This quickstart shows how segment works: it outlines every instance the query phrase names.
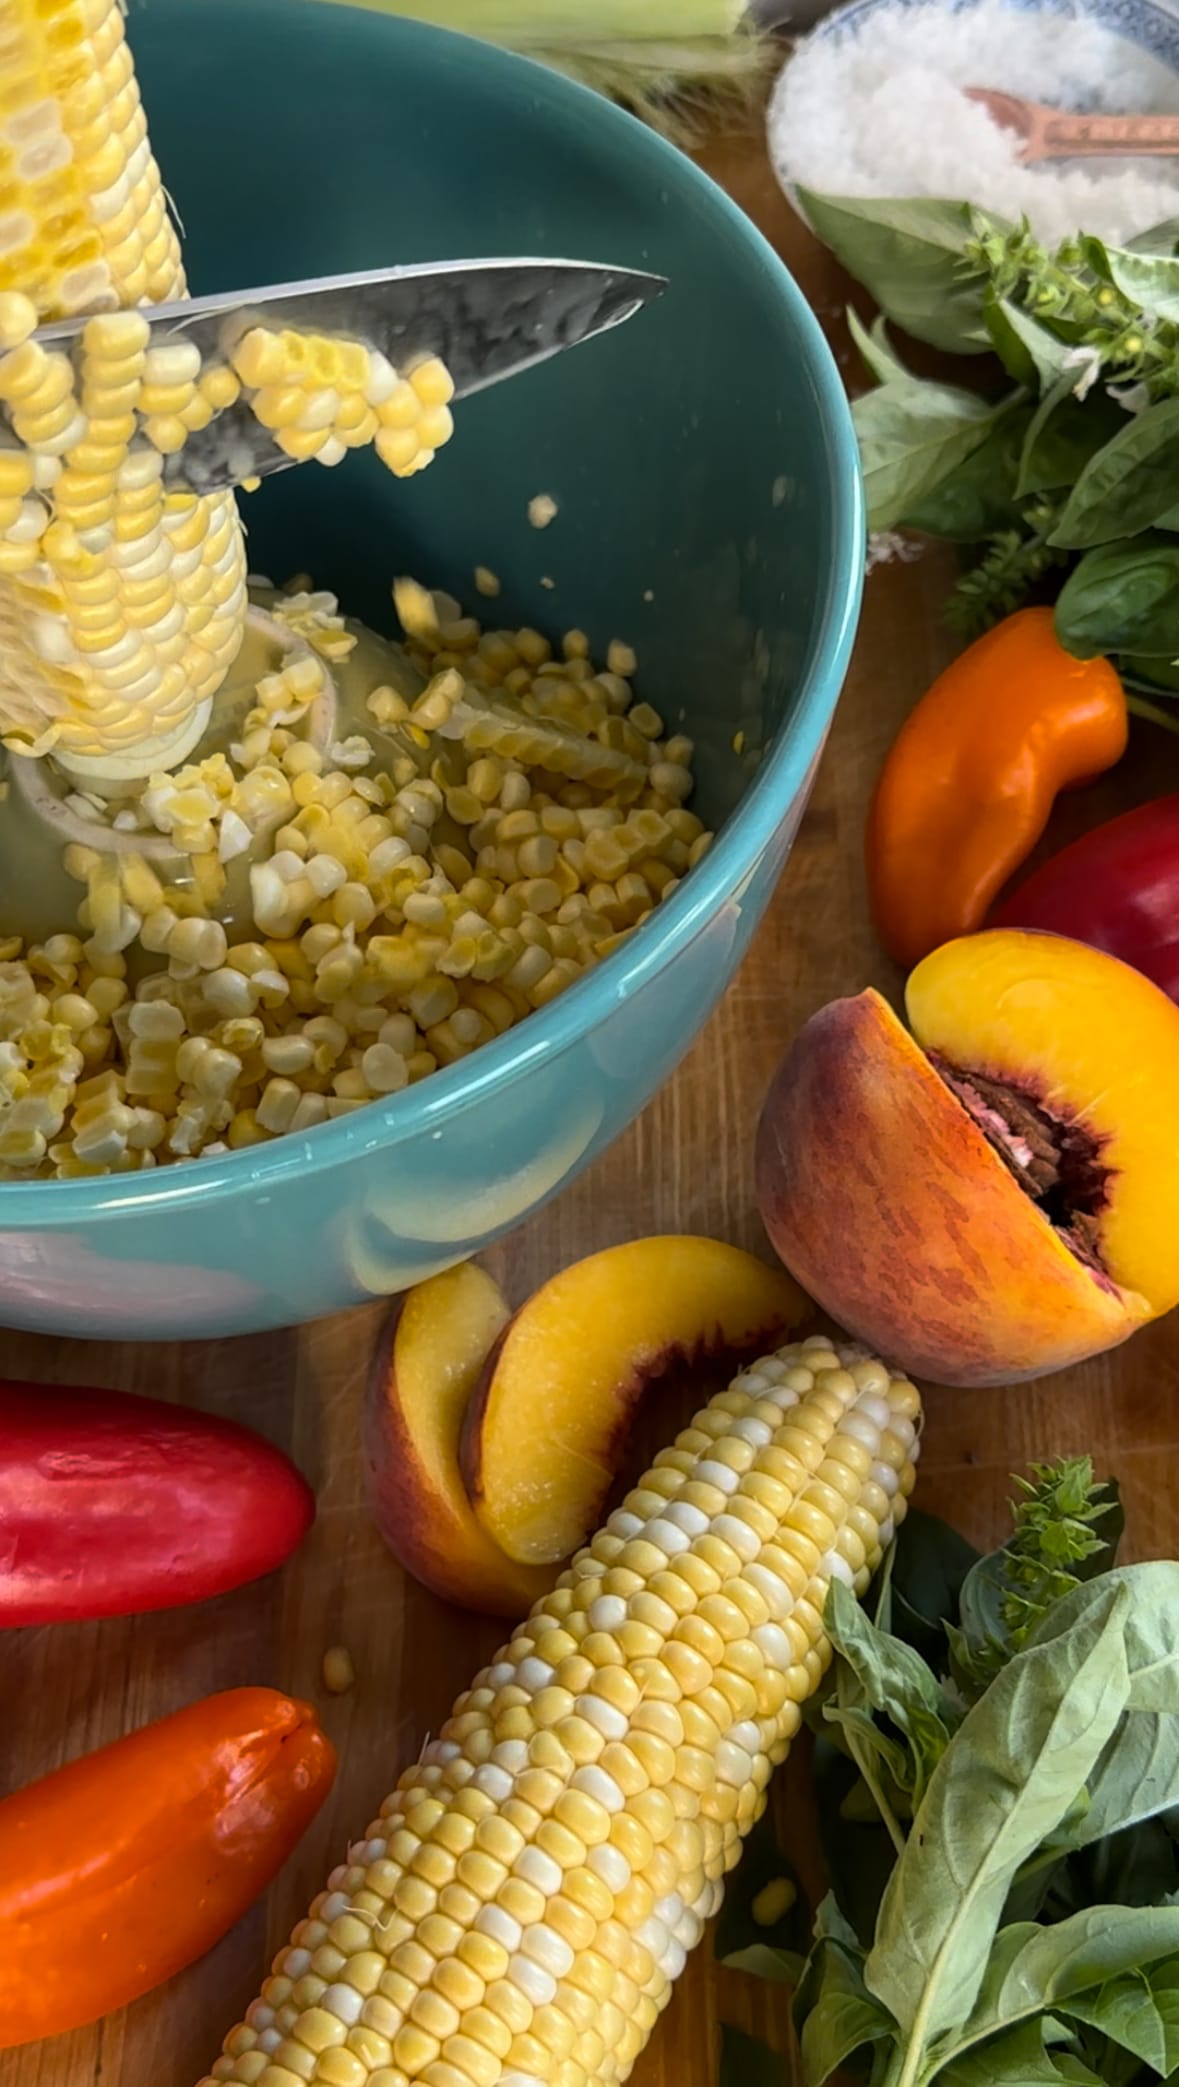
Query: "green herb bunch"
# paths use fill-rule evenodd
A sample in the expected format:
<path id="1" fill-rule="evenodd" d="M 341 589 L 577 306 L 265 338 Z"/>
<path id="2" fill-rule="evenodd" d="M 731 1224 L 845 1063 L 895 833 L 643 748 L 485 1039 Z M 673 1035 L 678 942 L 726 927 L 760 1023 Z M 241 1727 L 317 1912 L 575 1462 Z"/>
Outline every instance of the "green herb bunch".
<path id="1" fill-rule="evenodd" d="M 777 1857 L 760 1844 L 726 1911 L 716 1946 L 728 1964 L 794 1984 L 801 2080 L 816 2087 L 836 2074 L 881 2087 L 1143 2087 L 1179 2076 L 1179 1564 L 1115 1565 L 1123 1518 L 1115 1484 L 1095 1484 L 1088 1458 L 1035 1468 L 1022 1487 L 1007 1545 L 982 1559 L 946 1524 L 917 1512 L 904 1523 L 868 1609 L 833 1582 L 824 1619 L 837 1653 L 817 1710 L 814 1779 L 830 1891 L 816 1913 L 807 1955 L 805 1907 L 796 1902 L 775 1929 L 759 1929 L 757 1908 L 784 1906 L 765 1887 Z M 721 2087 L 784 2087 L 783 2062 L 735 2034 L 726 2035 Z"/>
<path id="2" fill-rule="evenodd" d="M 994 1560 L 987 1560 L 968 1582 L 966 1626 L 947 1625 L 954 1675 L 969 1700 L 977 1699 L 1056 1602 L 1067 1596 L 1098 1560 L 1108 1560 L 1111 1519 L 1116 1513 L 1115 1500 L 1106 1487 L 1095 1487 L 1091 1459 L 1082 1457 L 1047 1465 L 1033 1465 L 1031 1479 L 1016 1478 L 1024 1498 L 1012 1503 L 1013 1535 Z"/>
<path id="3" fill-rule="evenodd" d="M 1081 233 L 1049 253 L 1029 232 L 964 203 L 839 199 L 807 194 L 803 203 L 817 232 L 877 300 L 882 316 L 869 334 L 852 315 L 853 334 L 877 386 L 853 404 L 873 529 L 908 527 L 962 545 L 966 568 L 950 607 L 951 619 L 970 636 L 1032 597 L 1053 590 L 1058 636 L 1078 656 L 1111 655 L 1133 687 L 1170 696 L 1179 688 L 1179 222 L 1169 222 L 1120 250 Z M 920 378 L 900 358 L 888 339 L 886 320 L 948 352 L 997 357 L 996 383 L 986 392 Z"/>

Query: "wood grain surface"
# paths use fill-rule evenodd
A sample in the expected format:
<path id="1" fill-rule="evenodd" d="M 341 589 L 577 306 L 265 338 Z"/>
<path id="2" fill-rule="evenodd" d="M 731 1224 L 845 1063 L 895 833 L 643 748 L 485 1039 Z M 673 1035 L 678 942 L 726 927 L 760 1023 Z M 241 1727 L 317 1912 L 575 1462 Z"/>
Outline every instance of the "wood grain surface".
<path id="1" fill-rule="evenodd" d="M 311 1896 L 500 1636 L 499 1629 L 457 1615 L 405 1578 L 377 1539 L 365 1508 L 358 1429 L 362 1384 L 383 1313 L 367 1310 L 288 1334 L 186 1347 L 113 1347 L 7 1335 L 0 1357 L 6 1375 L 122 1386 L 241 1416 L 289 1450 L 319 1491 L 319 1518 L 309 1542 L 281 1576 L 199 1608 L 163 1617 L 10 1633 L 0 1643 L 0 1791 L 8 1789 L 207 1691 L 259 1681 L 316 1700 L 343 1760 L 334 1796 L 269 1896 L 206 1960 L 128 2012 L 75 2035 L 0 2057 L 0 2087 L 194 2087 Z M 560 1200 L 496 1252 L 492 1267 L 516 1302 L 555 1268 L 604 1245 L 661 1230 L 715 1234 L 767 1253 L 752 1196 L 753 1131 L 759 1103 L 785 1041 L 822 1002 L 872 982 L 893 993 L 900 982 L 873 942 L 866 906 L 861 855 L 865 805 L 881 758 L 900 720 L 952 649 L 938 620 L 952 566 L 949 554 L 928 546 L 914 562 L 891 562 L 871 574 L 857 654 L 799 841 L 751 954 L 725 1002 L 676 1076 L 628 1134 Z M 1035 1385 L 984 1393 L 931 1392 L 918 1497 L 980 1540 L 999 1535 L 1011 1470 L 1038 1456 L 1086 1450 L 1124 1482 L 1132 1554 L 1161 1555 L 1179 1550 L 1178 1321 L 1174 1316 L 1118 1353 Z M 714 1967 L 704 1943 L 634 2076 L 636 2087 L 712 2087 L 719 2022 L 730 2021 L 786 2047 L 786 2002 L 770 1989 Z M 786 209 L 757 146 L 735 143 L 711 150 L 707 163 L 788 259 L 851 371 L 842 313 L 849 286 Z M 1174 740 L 1143 726 L 1118 778 L 1074 797 L 1053 823 L 1053 843 L 1166 787 Z M 319 1670 L 326 1647 L 347 1645 L 359 1678 L 346 1698 L 326 1697 Z M 805 1791 L 787 1770 L 776 1797 L 790 1840 L 806 1840 Z"/>

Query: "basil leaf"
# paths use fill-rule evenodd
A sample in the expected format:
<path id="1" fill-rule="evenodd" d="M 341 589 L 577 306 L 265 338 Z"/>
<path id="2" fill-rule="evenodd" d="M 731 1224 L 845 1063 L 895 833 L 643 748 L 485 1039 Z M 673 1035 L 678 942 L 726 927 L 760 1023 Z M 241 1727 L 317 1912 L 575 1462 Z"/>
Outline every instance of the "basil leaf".
<path id="1" fill-rule="evenodd" d="M 1009 1589 L 1003 1550 L 981 1559 L 966 1578 L 961 1591 L 958 1626 L 948 1627 L 951 1673 L 962 1694 L 971 1702 L 983 1692 L 990 1678 L 989 1656 L 996 1652 L 1008 1658 L 1013 1651 L 1003 1610 Z"/>
<path id="2" fill-rule="evenodd" d="M 1119 431 L 1083 468 L 1050 541 L 1063 549 L 1087 549 L 1134 535 L 1151 527 L 1175 505 L 1175 487 L 1179 469 L 1179 398 L 1170 398 L 1152 406 L 1126 422 Z"/>
<path id="3" fill-rule="evenodd" d="M 905 1792 L 914 1787 L 909 1757 L 902 1746 L 885 1735 L 875 1723 L 869 1709 L 858 1703 L 842 1703 L 837 1699 L 826 1703 L 824 1714 L 826 1722 L 834 1727 L 847 1741 L 846 1751 L 863 1773 L 867 1766 L 883 1787 L 886 1797 Z M 869 1819 L 879 1814 L 869 1806 L 865 1815 Z"/>
<path id="4" fill-rule="evenodd" d="M 1125 1586 L 1133 1600 L 1125 1639 L 1130 1688 L 1129 1707 L 1103 1752 L 1088 1783 L 1088 1807 L 1049 1843 L 1064 1853 L 1093 1850 L 1088 1862 L 1071 1865 L 1062 1884 L 1054 1880 L 1053 1891 L 1067 1890 L 1071 1876 L 1088 1877 L 1097 1894 L 1127 1895 L 1133 1903 L 1160 1897 L 1176 1887 L 1176 1861 L 1156 1836 L 1140 1835 L 1137 1845 L 1125 1839 L 1127 1830 L 1164 1814 L 1168 1830 L 1179 1809 L 1179 1649 L 1179 1620 L 1170 1606 L 1179 1596 L 1179 1567 L 1166 1560 L 1108 1572 L 1101 1584 Z M 1032 1643 L 1046 1643 L 1055 1632 L 1066 1630 L 1084 1602 L 1086 1589 L 1079 1589 L 1054 1606 L 1034 1631 Z M 1115 1863 L 1131 1864 L 1136 1855 L 1136 1867 L 1118 1873 Z"/>
<path id="5" fill-rule="evenodd" d="M 855 1931 L 843 1912 L 834 1894 L 829 1892 L 820 1903 L 815 1916 L 814 1932 L 816 1940 L 833 1939 L 852 1952 L 862 1954 Z"/>
<path id="6" fill-rule="evenodd" d="M 718 2087 L 786 2087 L 788 2077 L 786 2062 L 780 2053 L 726 2024 L 721 2026 L 721 2049 Z"/>
<path id="7" fill-rule="evenodd" d="M 869 1709 L 884 1714 L 909 1742 L 909 1756 L 901 1755 L 900 1767 L 892 1766 L 894 1780 L 913 1793 L 914 1809 L 920 1804 L 929 1779 L 949 1744 L 950 1734 L 961 1718 L 921 1656 L 900 1640 L 876 1628 L 848 1588 L 839 1580 L 832 1581 L 824 1611 L 824 1624 L 835 1650 L 853 1673 Z M 829 1706 L 827 1716 L 838 1719 L 839 1711 Z M 899 1750 L 890 1747 L 888 1758 Z"/>
<path id="8" fill-rule="evenodd" d="M 1019 522 L 1015 486 L 1031 413 L 1030 407 L 997 413 L 990 432 L 972 454 L 926 498 L 903 518 L 906 527 L 944 540 L 976 544 Z"/>
<path id="9" fill-rule="evenodd" d="M 1075 2054 L 1067 2051 L 1058 2051 L 1053 2054 L 1052 2060 L 1059 2078 L 1067 2083 L 1077 2083 L 1077 2087 L 1133 2087 L 1132 2074 L 1141 2084 L 1137 2069 L 1132 2067 L 1130 2072 L 1115 2074 L 1103 2063 L 1101 2072 L 1095 2072 Z M 1102 2049 L 1108 2052 L 1110 2047 L 1106 2043 Z"/>
<path id="10" fill-rule="evenodd" d="M 1117 249 L 1110 249 L 1098 236 L 1086 233 L 1081 233 L 1078 240 L 1081 260 L 1101 281 L 1112 282 L 1110 254 Z"/>
<path id="11" fill-rule="evenodd" d="M 726 1968 L 742 1972 L 773 1984 L 796 1987 L 802 1975 L 804 1960 L 801 1955 L 762 1943 L 754 1943 L 725 1956 L 722 1960 Z"/>
<path id="12" fill-rule="evenodd" d="M 849 1588 L 840 1580 L 832 1579 L 824 1611 L 824 1625 L 834 1647 L 850 1665 L 871 1708 L 886 1712 L 906 1736 L 912 1736 L 909 1721 L 913 1716 L 952 1717 L 953 1712 L 928 1666 L 911 1648 L 874 1626 Z"/>
<path id="13" fill-rule="evenodd" d="M 1179 540 L 1153 533 L 1132 541 L 1108 544 L 1083 556 L 1066 581 L 1055 606 L 1055 632 L 1065 648 L 1081 658 L 1122 651 L 1173 661 L 1179 654 Z"/>
<path id="14" fill-rule="evenodd" d="M 1087 2081 L 1094 2073 L 1104 2087 L 1158 2087 L 1153 2074 L 1145 2075 L 1139 2062 L 1102 2034 L 1093 2032 L 1088 2026 L 1074 2022 L 1073 2027 L 1079 2031 L 1077 2038 L 1077 2060 L 1069 2053 L 1058 2051 L 1053 2053 L 1054 2061 L 1066 2080 L 1072 2077 L 1069 2071 L 1070 2063 L 1083 2061 L 1080 2078 Z"/>
<path id="15" fill-rule="evenodd" d="M 1100 1577 L 1100 1592 L 1123 1592 L 1128 1602 L 1124 1639 L 1126 1664 L 1129 1681 L 1127 1708 L 1135 1712 L 1174 1713 L 1179 1710 L 1179 1562 L 1157 1560 L 1105 1570 Z M 1091 1610 L 1097 1589 L 1091 1584 L 1078 1586 L 1052 1605 L 1030 1634 L 1027 1648 L 1044 1647 L 1067 1637 Z"/>
<path id="16" fill-rule="evenodd" d="M 1075 399 L 1073 379 L 1066 373 L 1045 393 L 1027 427 L 1015 490 L 1017 499 L 1042 491 L 1052 491 L 1075 486 L 1085 466 L 1127 423 L 1125 413 L 1106 391 L 1095 392 L 1083 403 Z"/>
<path id="17" fill-rule="evenodd" d="M 1173 695 L 1179 692 L 1179 660 L 1147 659 L 1127 653 L 1115 662 L 1125 685 L 1151 695 L 1160 694 Z"/>
<path id="18" fill-rule="evenodd" d="M 1068 2053 L 1056 2060 L 1045 2047 L 1043 2024 L 1034 2021 L 1002 2036 L 946 2065 L 931 2075 L 939 2087 L 1059 2087 L 1062 2079 L 1089 2087 L 1102 2087 L 1101 2079 Z"/>
<path id="19" fill-rule="evenodd" d="M 820 2087 L 859 2050 L 894 2038 L 896 2026 L 865 1990 L 862 1972 L 862 1954 L 828 1936 L 817 1945 L 815 1973 L 807 2010 L 798 2024 L 803 2073 L 809 2087 Z"/>
<path id="20" fill-rule="evenodd" d="M 856 1930 L 847 1919 L 834 1892 L 829 1890 L 825 1899 L 821 1899 L 814 1920 L 814 1938 L 819 1943 L 834 1941 L 851 1950 L 851 1956 L 864 1956 L 856 1935 Z"/>
<path id="21" fill-rule="evenodd" d="M 957 1622 L 961 1588 L 969 1570 L 979 1557 L 977 1550 L 944 1520 L 911 1508 L 899 1530 L 893 1547 L 891 1573 L 891 1627 L 895 1635 L 911 1645 L 937 1673 L 945 1672 L 947 1650 L 945 1623 Z"/>
<path id="22" fill-rule="evenodd" d="M 1179 244 L 1179 218 L 1172 218 L 1163 221 L 1126 242 L 1124 250 L 1135 254 L 1172 255 Z"/>
<path id="23" fill-rule="evenodd" d="M 1123 1637 L 1130 1592 L 1099 1581 L 1084 1591 L 1088 1605 L 1064 1635 L 1020 1653 L 1006 1666 L 963 1723 L 938 1767 L 886 1889 L 864 1977 L 870 1991 L 923 2046 L 967 2019 L 984 1980 L 991 1942 L 1015 1874 L 1062 1819 L 1082 1789 L 1125 1707 L 1130 1688 Z"/>
<path id="24" fill-rule="evenodd" d="M 894 353 L 888 340 L 884 318 L 878 314 L 870 330 L 865 328 L 854 308 L 848 307 L 846 316 L 851 337 L 869 371 L 880 384 L 918 381 Z"/>
<path id="25" fill-rule="evenodd" d="M 1110 1898 L 1132 1905 L 1157 1903 L 1179 1888 L 1179 1866 L 1170 1824 L 1179 1816 L 1179 1724 L 1173 1713 L 1157 1714 L 1131 1710 L 1122 1718 L 1088 1782 L 1087 1803 L 1050 1838 L 1041 1854 L 1066 1856 L 1065 1867 L 1045 1882 L 1048 1903 L 1070 1910 Z"/>
<path id="26" fill-rule="evenodd" d="M 812 229 L 854 278 L 869 290 L 886 316 L 912 337 L 949 352 L 980 353 L 991 345 L 984 317 L 984 279 L 966 267 L 963 259 L 966 242 L 981 231 L 1005 234 L 1012 229 L 1008 223 L 963 202 L 917 199 L 850 198 L 826 195 L 803 189 L 798 195 Z"/>
<path id="27" fill-rule="evenodd" d="M 991 345 L 1008 376 L 1022 388 L 1035 390 L 1038 385 L 1037 367 L 1028 347 L 1011 321 L 1008 301 L 998 297 L 992 285 L 988 285 L 984 297 L 984 318 Z"/>
<path id="28" fill-rule="evenodd" d="M 1135 1970 L 1102 1986 L 1096 1993 L 1068 2006 L 1069 2015 L 1095 2028 L 1163 2076 L 1179 2065 L 1179 1958 L 1171 1958 L 1143 1973 Z"/>
<path id="29" fill-rule="evenodd" d="M 1132 249 L 1108 248 L 1106 252 L 1110 280 L 1119 291 L 1143 312 L 1154 318 L 1172 322 L 1179 320 L 1179 260 L 1165 254 Z"/>
<path id="30" fill-rule="evenodd" d="M 1085 1558 L 1073 1561 L 1071 1569 L 1078 1580 L 1084 1584 L 1113 1571 L 1126 1524 L 1126 1517 L 1118 1479 L 1110 1478 L 1099 1483 L 1094 1490 L 1094 1497 L 1101 1496 L 1104 1503 L 1103 1511 L 1092 1532 L 1099 1540 L 1097 1547 Z"/>
<path id="31" fill-rule="evenodd" d="M 1068 363 L 1069 347 L 1011 300 L 997 297 L 989 290 L 986 307 L 986 319 L 992 342 L 1009 375 L 1018 383 L 1030 389 L 1049 389 L 1067 374 L 1070 390 L 1076 381 L 1076 371 Z"/>
<path id="32" fill-rule="evenodd" d="M 950 2063 L 969 2049 L 1042 2014 L 1075 2016 L 1117 2037 L 1109 2022 L 1095 2020 L 1094 2001 L 1109 1983 L 1176 1956 L 1179 1945 L 1179 1908 L 1136 1908 L 1095 1905 L 1051 1927 L 1026 1922 L 999 1932 L 975 2007 L 956 2035 L 937 2053 Z M 1165 2054 L 1160 2072 L 1179 2060 L 1179 2048 L 1173 2061 Z"/>
<path id="33" fill-rule="evenodd" d="M 897 525 L 952 474 L 991 433 L 996 410 L 970 392 L 949 386 L 911 380 L 883 385 L 852 402 L 852 414 L 858 439 L 871 530 L 884 530 Z"/>

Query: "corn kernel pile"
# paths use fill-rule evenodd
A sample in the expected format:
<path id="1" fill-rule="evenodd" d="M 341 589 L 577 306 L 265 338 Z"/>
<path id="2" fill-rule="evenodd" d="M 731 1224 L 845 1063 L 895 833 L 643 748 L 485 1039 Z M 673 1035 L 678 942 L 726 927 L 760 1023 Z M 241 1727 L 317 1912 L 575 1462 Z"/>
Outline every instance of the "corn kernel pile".
<path id="1" fill-rule="evenodd" d="M 303 590 L 278 597 L 272 611 L 304 649 L 258 683 L 239 741 L 172 774 L 159 773 L 122 806 L 77 794 L 68 802 L 95 823 L 95 845 L 71 844 L 65 866 L 84 889 L 75 929 L 26 950 L 16 938 L 0 945 L 0 1178 L 98 1176 L 242 1148 L 343 1115 L 456 1061 L 556 997 L 641 922 L 701 856 L 711 838 L 685 803 L 692 789 L 691 742 L 671 735 L 620 673 L 595 670 L 584 635 L 570 631 L 558 652 L 534 629 L 486 632 L 451 599 L 403 581 L 394 590 L 419 695 L 380 685 L 367 696 L 367 728 L 320 750 L 306 724 L 327 672 L 356 646 L 332 596 Z M 236 857 L 247 857 L 253 933 L 235 940 L 217 916 Z M 167 836 L 189 867 L 184 883 L 164 882 L 130 836 Z M 123 853 L 102 846 L 104 821 L 120 829 Z M 634 666 L 633 653 L 617 645 L 610 656 Z"/>
<path id="2" fill-rule="evenodd" d="M 197 343 L 181 337 L 153 344 L 146 314 L 136 309 L 97 315 L 87 323 L 74 356 L 33 340 L 38 312 L 28 296 L 0 293 L 0 734 L 15 752 L 107 758 L 202 727 L 201 708 L 222 684 L 240 645 L 247 603 L 244 542 L 233 498 L 166 487 L 164 462 L 227 409 L 242 401 L 292 459 L 337 464 L 350 448 L 372 444 L 391 471 L 405 477 L 423 468 L 452 432 L 450 376 L 438 358 L 426 358 L 402 377 L 380 352 L 348 340 L 257 327 L 203 363 Z"/>
<path id="3" fill-rule="evenodd" d="M 197 758 L 215 694 L 232 721 L 249 608 L 243 533 L 231 493 L 198 494 L 185 479 L 185 454 L 226 413 L 218 441 L 239 435 L 247 411 L 291 460 L 334 464 L 368 444 L 398 477 L 421 470 L 451 434 L 452 381 L 436 357 L 398 369 L 363 344 L 259 324 L 204 351 L 179 328 L 157 339 L 141 306 L 185 298 L 181 251 L 148 139 L 119 0 L 0 0 L 0 740 L 16 760 L 11 787 L 32 795 L 30 758 L 51 753 L 75 832 L 64 865 L 82 889 L 76 925 L 28 948 L 16 936 L 0 944 L 0 1177 L 89 1176 L 228 1151 L 340 1116 L 456 1060 L 555 997 L 649 913 L 708 845 L 700 821 L 687 811 L 692 747 L 631 696 L 629 648 L 616 646 L 599 674 L 575 631 L 557 657 L 534 630 L 484 632 L 454 602 L 403 582 L 395 592 L 408 643 L 410 686 L 365 685 L 366 707 L 333 743 L 314 722 L 331 714 L 330 673 L 357 645 L 331 597 L 296 587 L 270 608 L 298 643 L 253 689 L 237 740 Z M 69 353 L 33 337 L 40 321 L 92 313 Z"/>

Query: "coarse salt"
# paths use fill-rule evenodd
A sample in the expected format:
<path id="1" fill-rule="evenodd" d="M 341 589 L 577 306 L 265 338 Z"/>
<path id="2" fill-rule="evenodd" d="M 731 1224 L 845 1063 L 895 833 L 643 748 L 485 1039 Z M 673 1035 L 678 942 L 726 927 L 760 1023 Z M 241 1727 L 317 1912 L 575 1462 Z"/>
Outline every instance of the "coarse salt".
<path id="1" fill-rule="evenodd" d="M 1179 77 L 1164 62 L 1106 27 L 1074 1 L 1031 8 L 990 0 L 955 7 L 950 0 L 918 0 L 918 4 L 878 7 L 841 28 L 819 30 L 802 43 L 780 78 L 769 116 L 770 149 L 783 182 L 838 197 L 934 198 L 973 202 L 1017 223 L 1025 213 L 1038 239 L 1050 246 L 1081 229 L 1118 244 L 1179 213 L 1179 165 L 1130 159 L 1019 165 L 1017 135 L 1002 129 L 960 90 L 970 85 L 993 88 L 1068 109 L 1128 113 L 1179 112 Z"/>
<path id="2" fill-rule="evenodd" d="M 924 546 L 922 542 L 893 531 L 883 531 L 869 534 L 865 564 L 865 573 L 869 575 L 880 566 L 895 563 L 915 563 L 923 554 Z"/>

